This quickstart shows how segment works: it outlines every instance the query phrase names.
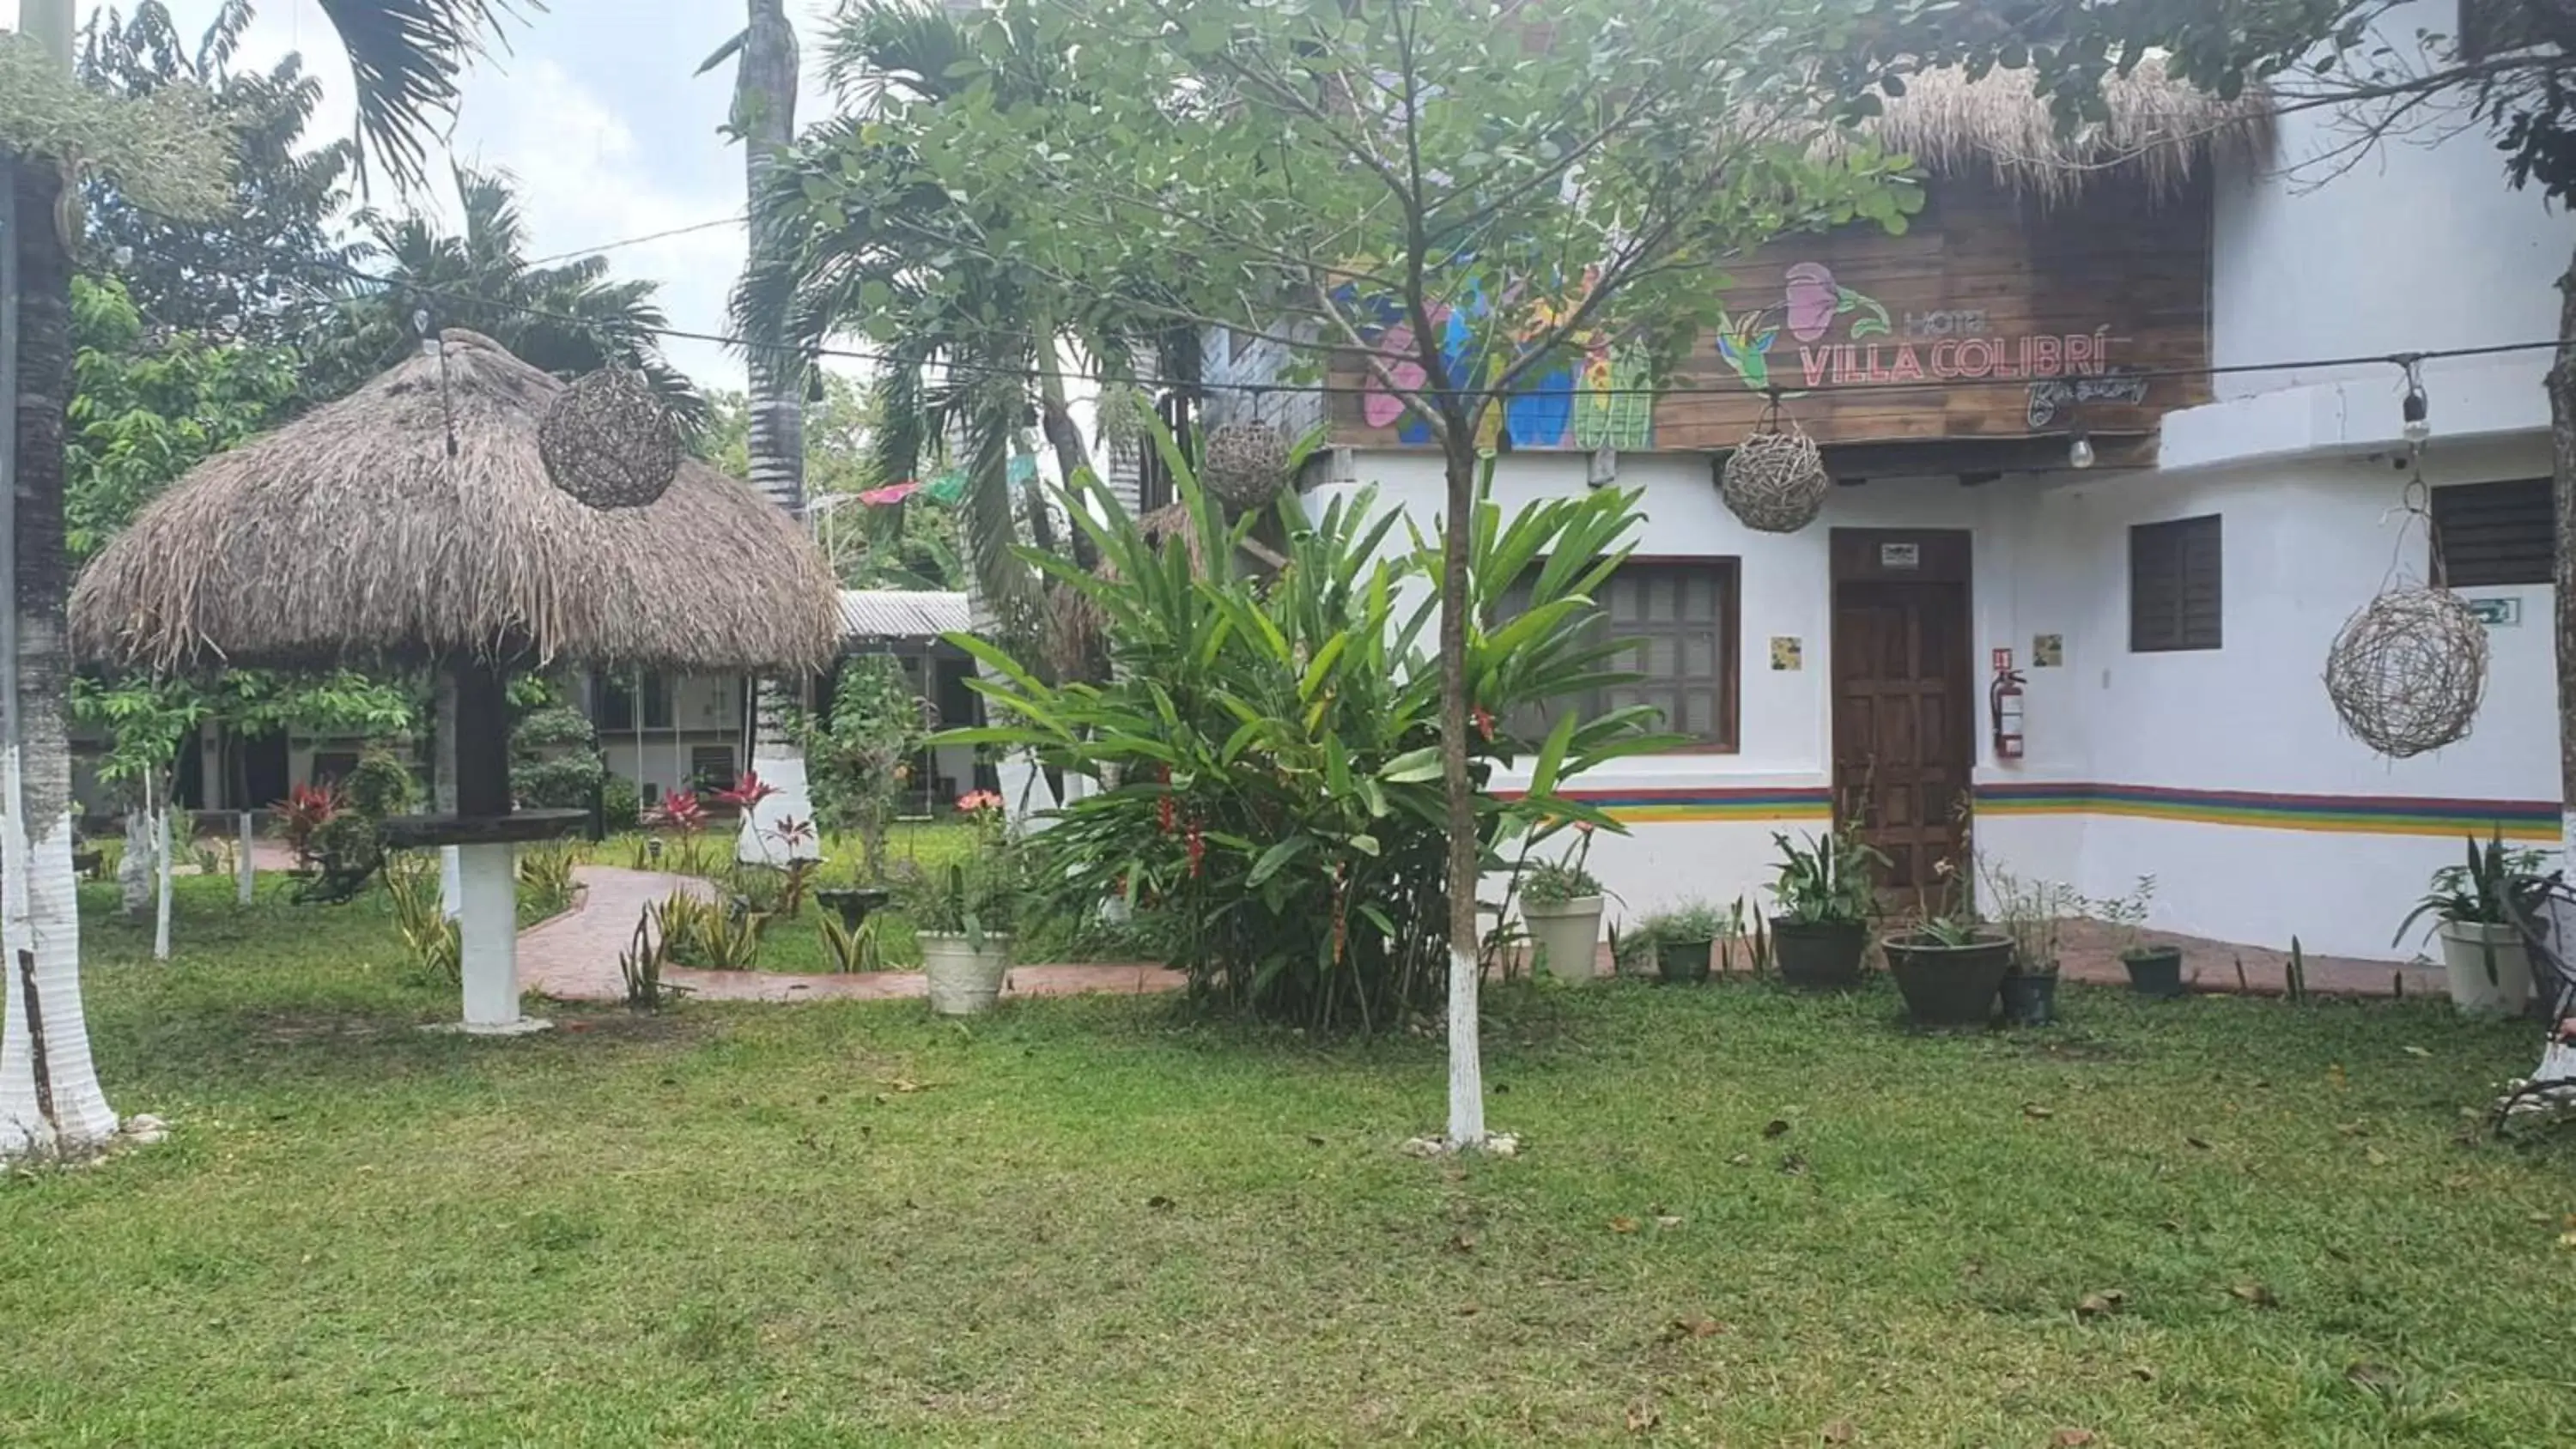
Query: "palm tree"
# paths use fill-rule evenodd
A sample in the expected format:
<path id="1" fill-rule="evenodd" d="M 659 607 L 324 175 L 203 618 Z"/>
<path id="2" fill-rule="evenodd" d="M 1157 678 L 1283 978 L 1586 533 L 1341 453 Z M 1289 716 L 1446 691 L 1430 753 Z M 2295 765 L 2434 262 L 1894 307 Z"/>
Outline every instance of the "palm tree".
<path id="1" fill-rule="evenodd" d="M 699 66 L 702 75 L 729 57 L 739 57 L 730 127 L 744 145 L 747 195 L 758 198 L 794 137 L 799 58 L 797 39 L 780 0 L 748 0 L 747 27 Z M 755 336 L 746 352 L 749 398 L 748 467 L 752 484 L 793 518 L 805 517 L 802 366 L 770 336 Z M 785 685 L 771 679 L 759 685 L 751 745 L 755 768 L 779 793 L 762 814 L 746 811 L 737 852 L 745 859 L 766 859 L 770 853 L 758 832 L 775 818 L 813 819 L 802 754 L 785 722 L 792 700 Z M 749 228 L 748 265 L 756 267 L 777 241 L 776 230 L 756 213 Z"/>
<path id="2" fill-rule="evenodd" d="M 434 327 L 462 326 L 486 334 L 532 365 L 567 376 L 614 364 L 643 374 L 686 429 L 703 423 L 706 403 L 687 377 L 668 364 L 657 340 L 669 319 L 654 300 L 655 282 L 610 280 L 607 259 L 594 255 L 550 265 L 529 265 L 524 225 L 510 177 L 457 165 L 450 168 L 462 214 L 462 229 L 448 233 L 433 216 L 415 207 L 395 216 L 372 208 L 358 214 L 366 239 L 357 259 L 385 280 L 354 283 L 343 292 L 331 323 L 310 343 L 304 373 L 308 396 L 317 401 L 338 397 L 395 364 L 420 343 L 413 314 L 426 311 Z"/>
<path id="3" fill-rule="evenodd" d="M 7 1008 L 0 1029 L 0 1155 L 86 1147 L 118 1130 L 92 1064 L 79 987 L 78 922 L 72 865 L 73 805 L 66 719 L 69 670 L 63 608 L 69 579 L 63 527 L 64 424 L 72 373 L 68 294 L 72 268 L 58 133 L 40 126 L 22 137 L 0 128 L 0 238 L 8 259 L 0 304 L 16 313 L 0 398 L 16 387 L 5 495 L 15 498 L 8 558 L 16 589 L 0 637 L 0 689 L 13 697 L 0 763 L 8 819 L 0 832 L 0 868 L 8 892 L 0 977 Z M 507 0 L 319 0 L 342 40 L 356 84 L 363 151 L 400 185 L 419 179 L 429 117 L 453 109 L 458 75 L 483 34 L 509 13 Z M 71 86 L 72 0 L 21 0 L 22 30 L 0 55 L 25 66 L 31 49 L 41 51 L 44 75 Z M 149 164 L 189 148 L 192 138 L 177 135 Z M 20 72 L 5 83 L 26 89 L 31 75 Z"/>
<path id="4" fill-rule="evenodd" d="M 810 349 L 843 332 L 865 331 L 886 355 L 876 384 L 878 473 L 889 480 L 916 477 L 933 457 L 945 454 L 967 477 L 962 526 L 976 630 L 1032 643 L 1054 614 L 1045 585 L 1013 552 L 1024 541 L 1052 552 L 1061 540 L 1088 567 L 1087 537 L 1056 519 L 1032 471 L 1015 476 L 1010 462 L 1028 422 L 1034 420 L 1067 480 L 1091 463 L 1067 396 L 1063 358 L 1069 346 L 1118 367 L 1145 329 L 1035 272 L 983 257 L 958 255 L 926 239 L 951 227 L 907 225 L 926 215 L 983 205 L 932 183 L 896 127 L 870 124 L 911 107 L 955 102 L 961 68 L 974 42 L 954 12 L 908 0 L 857 0 L 840 11 L 825 41 L 827 73 L 852 111 L 809 130 L 754 201 L 756 219 L 771 235 L 736 294 L 737 323 L 748 334 Z M 1028 42 L 975 73 L 999 77 L 993 104 L 1060 89 L 1067 81 L 1057 56 Z M 836 215 L 806 206 L 807 181 L 842 178 L 858 166 L 878 182 L 878 206 Z"/>

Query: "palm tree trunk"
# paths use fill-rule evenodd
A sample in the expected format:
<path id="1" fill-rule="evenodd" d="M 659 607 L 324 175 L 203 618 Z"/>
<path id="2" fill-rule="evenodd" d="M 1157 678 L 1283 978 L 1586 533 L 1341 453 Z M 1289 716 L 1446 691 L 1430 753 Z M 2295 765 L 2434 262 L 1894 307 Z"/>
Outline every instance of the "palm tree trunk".
<path id="1" fill-rule="evenodd" d="M 72 859 L 73 817 L 66 707 L 70 672 L 64 623 L 67 571 L 63 532 L 64 430 L 72 363 L 69 323 L 69 258 L 55 218 L 63 181 L 55 168 L 0 153 L 0 237 L 14 256 L 13 276 L 0 280 L 0 300 L 15 295 L 14 598 L 6 600 L 15 623 L 15 737 L 0 741 L 0 787 L 13 809 L 0 829 L 0 874 L 5 874 L 5 1020 L 0 1020 L 0 1156 L 32 1150 L 77 1150 L 108 1138 L 119 1126 L 95 1077 L 79 988 L 79 926 Z"/>
<path id="2" fill-rule="evenodd" d="M 756 261 L 779 242 L 775 228 L 762 222 L 760 198 L 775 161 L 793 142 L 798 86 L 798 45 L 782 0 L 751 0 L 738 67 L 733 123 L 743 139 L 752 224 L 748 241 Z M 755 341 L 748 354 L 749 413 L 746 444 L 750 480 L 756 488 L 802 525 L 805 515 L 802 368 L 791 354 Z M 799 693 L 786 681 L 761 680 L 751 715 L 750 766 L 776 793 L 745 813 L 736 858 L 756 863 L 783 855 L 770 847 L 768 834 L 781 819 L 813 820 L 802 751 L 786 723 Z M 819 855 L 819 832 L 810 843 L 790 846 L 785 854 Z"/>

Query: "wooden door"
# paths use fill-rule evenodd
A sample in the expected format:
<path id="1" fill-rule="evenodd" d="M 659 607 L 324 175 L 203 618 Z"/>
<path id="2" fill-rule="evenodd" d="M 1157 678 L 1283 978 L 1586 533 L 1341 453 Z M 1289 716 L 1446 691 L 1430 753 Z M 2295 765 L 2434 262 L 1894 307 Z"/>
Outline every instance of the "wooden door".
<path id="1" fill-rule="evenodd" d="M 1880 884 L 1888 907 L 1910 912 L 1920 899 L 1940 910 L 1943 860 L 1967 870 L 1965 804 L 1974 754 L 1971 732 L 1976 717 L 1969 633 L 1968 544 L 1964 532 L 1836 530 L 1833 541 L 1832 729 L 1837 820 L 1858 825 L 1863 836 L 1889 859 Z"/>

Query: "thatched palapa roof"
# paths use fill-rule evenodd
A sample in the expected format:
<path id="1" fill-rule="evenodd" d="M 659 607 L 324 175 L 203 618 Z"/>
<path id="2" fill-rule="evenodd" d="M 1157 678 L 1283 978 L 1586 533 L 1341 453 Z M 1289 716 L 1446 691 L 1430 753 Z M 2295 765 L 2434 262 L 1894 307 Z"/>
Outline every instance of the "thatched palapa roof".
<path id="1" fill-rule="evenodd" d="M 2101 88 L 2107 119 L 2063 131 L 2047 99 L 2035 94 L 2034 71 L 1995 69 L 1973 82 L 1961 68 L 1932 69 L 1904 77 L 1905 94 L 1883 99 L 1883 112 L 1858 128 L 1884 149 L 1905 154 L 1935 176 L 1985 176 L 2007 190 L 2053 204 L 2069 201 L 2097 182 L 2142 186 L 2158 199 L 2176 194 L 2200 166 L 2226 161 L 2261 165 L 2272 157 L 2275 118 L 2270 95 L 2253 85 L 2229 101 L 2170 76 L 2161 57 L 2149 55 L 2127 75 L 2107 75 Z"/>
<path id="2" fill-rule="evenodd" d="M 531 649 L 539 660 L 710 670 L 819 668 L 834 656 L 839 632 L 837 587 L 825 562 L 795 523 L 741 482 L 687 460 L 666 493 L 649 507 L 598 512 L 553 486 L 539 457 L 538 420 L 563 385 L 477 333 L 449 330 L 439 357 L 416 355 L 349 396 L 197 467 L 145 510 L 84 572 L 71 602 L 73 645 L 86 658 L 172 669 L 419 661 L 469 651 Z"/>

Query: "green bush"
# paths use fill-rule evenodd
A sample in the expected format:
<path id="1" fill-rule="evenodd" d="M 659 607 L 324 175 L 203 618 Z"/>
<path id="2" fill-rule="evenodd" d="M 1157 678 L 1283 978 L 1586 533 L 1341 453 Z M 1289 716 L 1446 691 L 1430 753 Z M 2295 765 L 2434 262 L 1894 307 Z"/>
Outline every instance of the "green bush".
<path id="1" fill-rule="evenodd" d="M 635 783 L 622 777 L 609 776 L 602 782 L 601 795 L 604 833 L 617 834 L 634 831 L 640 827 L 642 814 L 641 796 Z"/>
<path id="2" fill-rule="evenodd" d="M 1256 574 L 1240 549 L 1256 518 L 1225 526 L 1178 467 L 1194 538 L 1150 543 L 1108 493 L 1092 484 L 1068 512 L 1098 543 L 1105 577 L 1032 553 L 1098 613 L 1114 668 L 1109 683 L 1053 685 L 985 640 L 953 636 L 1001 678 L 980 684 L 995 724 L 941 739 L 1032 751 L 1041 763 L 1119 785 L 1076 802 L 1026 845 L 1053 914 L 1087 920 L 1112 896 L 1147 908 L 1198 999 L 1261 1017 L 1313 1025 L 1388 1026 L 1436 1009 L 1446 989 L 1445 815 L 1437 732 L 1436 542 L 1386 550 L 1396 515 L 1375 515 L 1370 494 L 1309 518 L 1294 495 L 1279 502 L 1273 539 L 1285 566 Z M 1628 679 L 1607 667 L 1619 645 L 1600 636 L 1590 592 L 1624 556 L 1635 495 L 1605 490 L 1531 506 L 1506 522 L 1489 501 L 1474 516 L 1468 670 L 1479 727 L 1470 738 L 1471 776 L 1481 785 L 1515 761 L 1529 767 L 1528 790 L 1512 800 L 1481 790 L 1476 804 L 1484 848 L 1579 820 L 1617 829 L 1600 811 L 1562 795 L 1564 782 L 1600 761 L 1670 742 L 1650 735 L 1653 711 L 1628 707 L 1588 719 L 1547 705 Z M 1545 740 L 1517 738 L 1509 720 L 1551 718 Z M 1498 619 L 1508 590 L 1521 608 Z"/>

